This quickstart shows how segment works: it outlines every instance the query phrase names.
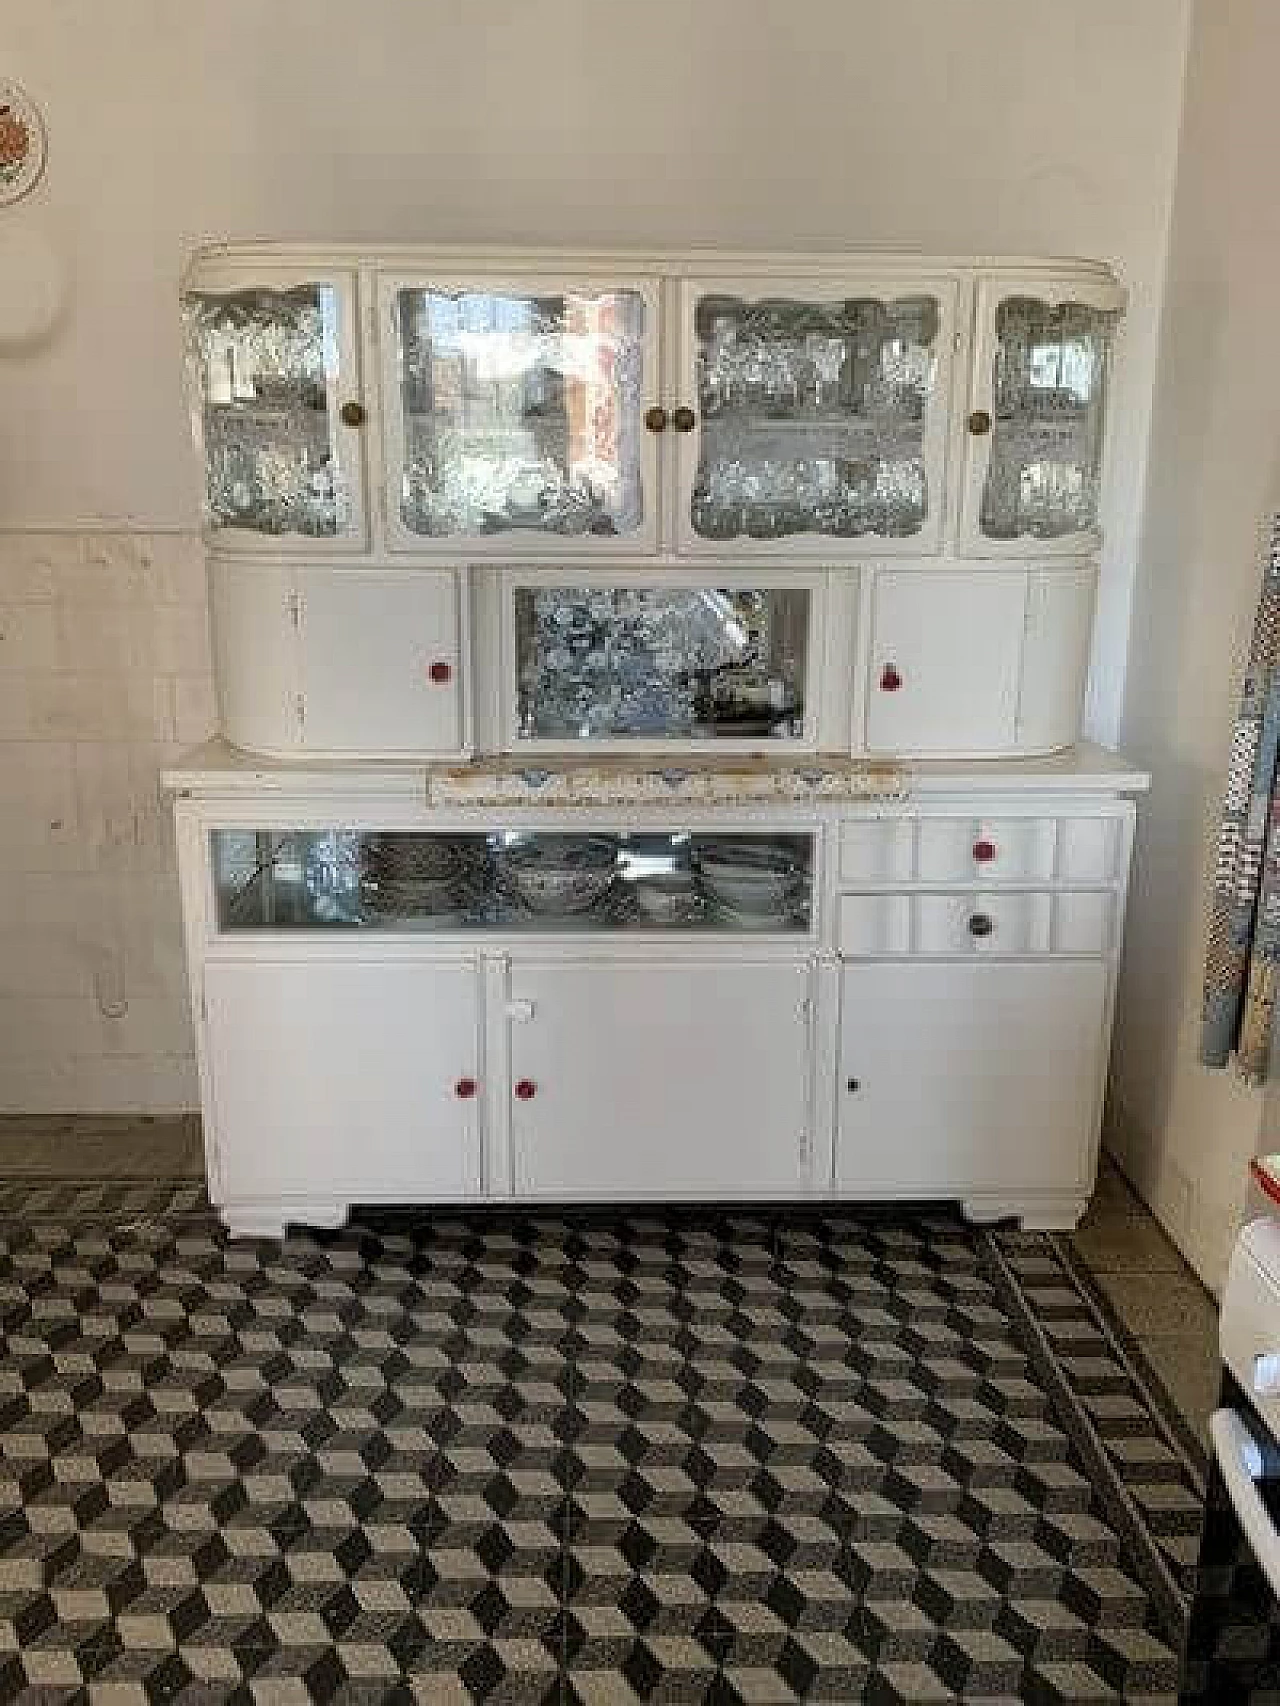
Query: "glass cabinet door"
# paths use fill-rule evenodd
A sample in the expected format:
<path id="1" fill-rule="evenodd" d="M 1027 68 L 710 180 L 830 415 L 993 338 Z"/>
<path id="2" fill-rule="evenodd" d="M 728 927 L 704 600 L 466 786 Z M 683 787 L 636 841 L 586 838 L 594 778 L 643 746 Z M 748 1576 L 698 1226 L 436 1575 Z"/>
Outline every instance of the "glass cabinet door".
<path id="1" fill-rule="evenodd" d="M 195 433 L 204 457 L 206 523 L 222 542 L 278 550 L 283 543 L 363 545 L 365 532 L 360 437 L 366 410 L 359 396 L 354 282 L 345 276 L 294 282 L 272 282 L 224 290 L 196 289 L 183 296 Z"/>
<path id="2" fill-rule="evenodd" d="M 998 554 L 1003 547 L 1024 551 L 1029 540 L 1044 550 L 1085 550 L 1098 544 L 1099 492 L 1110 347 L 1119 305 L 1119 291 L 1078 286 L 1070 295 L 1044 294 L 986 281 L 979 286 L 974 386 L 966 429 L 970 448 L 965 497 L 964 547 L 978 554 Z"/>
<path id="3" fill-rule="evenodd" d="M 496 551 L 537 549 L 540 538 L 557 550 L 650 547 L 656 543 L 656 439 L 645 427 L 645 409 L 657 402 L 657 296 L 653 286 L 556 288 L 549 282 L 526 289 L 473 283 L 443 285 L 390 281 L 384 286 L 383 323 L 391 329 L 388 382 L 390 511 L 402 546 L 421 550 L 436 541 L 453 550 L 461 539 Z"/>
<path id="4" fill-rule="evenodd" d="M 828 293 L 819 285 L 791 287 L 699 282 L 684 287 L 685 388 L 671 423 L 684 438 L 678 537 L 686 550 L 721 550 L 726 542 L 807 549 L 828 558 L 864 553 L 870 540 L 918 552 L 936 547 L 940 524 L 954 299 L 952 281 L 922 281 L 898 287 L 879 285 Z"/>
<path id="5" fill-rule="evenodd" d="M 735 740 L 758 746 L 765 741 L 812 742 L 812 720 L 807 708 L 812 591 L 808 585 L 554 584 L 515 584 L 510 591 L 509 616 L 515 692 L 515 741 L 562 745 L 585 741 L 624 741 L 640 745 Z"/>

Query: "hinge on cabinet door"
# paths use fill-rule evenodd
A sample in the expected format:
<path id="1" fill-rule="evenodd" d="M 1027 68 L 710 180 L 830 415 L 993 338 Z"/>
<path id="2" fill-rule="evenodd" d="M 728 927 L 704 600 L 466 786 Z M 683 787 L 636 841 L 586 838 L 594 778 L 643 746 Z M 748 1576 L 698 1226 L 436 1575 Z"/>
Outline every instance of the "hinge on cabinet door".
<path id="1" fill-rule="evenodd" d="M 207 994 L 203 978 L 202 976 L 200 988 L 200 1015 L 202 1023 L 207 1023 L 208 1018 L 207 999 Z"/>
<path id="2" fill-rule="evenodd" d="M 812 998 L 804 995 L 797 1004 L 797 1017 L 806 1023 L 811 1019 L 813 1008 Z"/>
<path id="3" fill-rule="evenodd" d="M 306 708 L 305 697 L 301 692 L 295 695 L 295 710 L 297 722 L 301 731 L 305 726 Z"/>
<path id="4" fill-rule="evenodd" d="M 301 601 L 300 596 L 296 590 L 291 590 L 288 594 L 286 600 L 286 607 L 289 620 L 295 630 L 299 630 L 301 625 Z"/>
<path id="5" fill-rule="evenodd" d="M 799 1159 L 802 1164 L 807 1164 L 811 1159 L 810 1135 L 806 1129 L 802 1129 L 799 1134 Z"/>

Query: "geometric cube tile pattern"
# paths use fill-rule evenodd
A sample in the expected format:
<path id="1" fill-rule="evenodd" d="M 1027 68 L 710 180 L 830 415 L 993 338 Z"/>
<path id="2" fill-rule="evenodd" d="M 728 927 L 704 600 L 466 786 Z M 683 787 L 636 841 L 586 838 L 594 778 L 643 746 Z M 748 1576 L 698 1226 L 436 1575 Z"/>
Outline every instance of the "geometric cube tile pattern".
<path id="1" fill-rule="evenodd" d="M 1062 1349 L 1067 1295 L 1037 1329 L 1027 1300 L 1072 1278 L 1049 1239 L 1001 1241 L 948 1220 L 752 1214 L 474 1217 L 368 1214 L 340 1234 L 293 1234 L 282 1244 L 230 1244 L 192 1187 L 4 1186 L 0 1198 L 0 1700 L 540 1703 L 1168 1700 L 1176 1689 L 1180 1582 L 1161 1592 L 1162 1543 L 1136 1531 L 1184 1521 L 1162 1419 L 1139 1404 L 1105 1448 L 1076 1387 L 1115 1396 L 1078 1323 Z M 1077 1362 L 1075 1388 L 1052 1374 L 1053 1355 Z M 1136 1502 L 1118 1465 L 1138 1484 L 1166 1494 Z"/>

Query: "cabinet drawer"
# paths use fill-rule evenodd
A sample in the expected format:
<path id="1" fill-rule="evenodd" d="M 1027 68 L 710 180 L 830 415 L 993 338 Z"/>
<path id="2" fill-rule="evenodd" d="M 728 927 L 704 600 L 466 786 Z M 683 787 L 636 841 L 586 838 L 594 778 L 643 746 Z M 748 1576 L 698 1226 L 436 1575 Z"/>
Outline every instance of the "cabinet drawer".
<path id="1" fill-rule="evenodd" d="M 990 890 L 982 892 L 852 893 L 840 898 L 838 951 L 852 958 L 931 956 L 950 957 L 1021 957 L 1056 954 L 1097 956 L 1108 953 L 1112 945 L 1114 898 L 1109 892 L 1062 892 L 1023 890 Z"/>
<path id="2" fill-rule="evenodd" d="M 936 816 L 851 820 L 840 825 L 840 881 L 861 886 L 978 884 L 986 886 L 1044 884 L 1107 885 L 1122 874 L 1122 819 L 1112 816 Z"/>

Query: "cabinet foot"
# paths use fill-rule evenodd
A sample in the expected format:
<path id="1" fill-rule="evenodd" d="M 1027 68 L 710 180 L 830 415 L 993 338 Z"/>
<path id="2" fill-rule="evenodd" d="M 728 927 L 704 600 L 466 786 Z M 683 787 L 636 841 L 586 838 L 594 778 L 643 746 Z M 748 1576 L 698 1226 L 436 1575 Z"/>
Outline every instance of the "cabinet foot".
<path id="1" fill-rule="evenodd" d="M 290 1224 L 332 1231 L 342 1227 L 349 1217 L 350 1204 L 346 1202 L 311 1202 L 301 1204 L 239 1203 L 224 1206 L 219 1211 L 219 1217 L 232 1239 L 250 1238 L 282 1240 Z"/>
<path id="2" fill-rule="evenodd" d="M 984 1225 L 1011 1219 L 1016 1220 L 1024 1231 L 1072 1231 L 1077 1226 L 1085 1211 L 1089 1199 L 1079 1196 L 1027 1199 L 984 1195 L 963 1200 L 962 1209 L 965 1219 L 973 1224 Z"/>

